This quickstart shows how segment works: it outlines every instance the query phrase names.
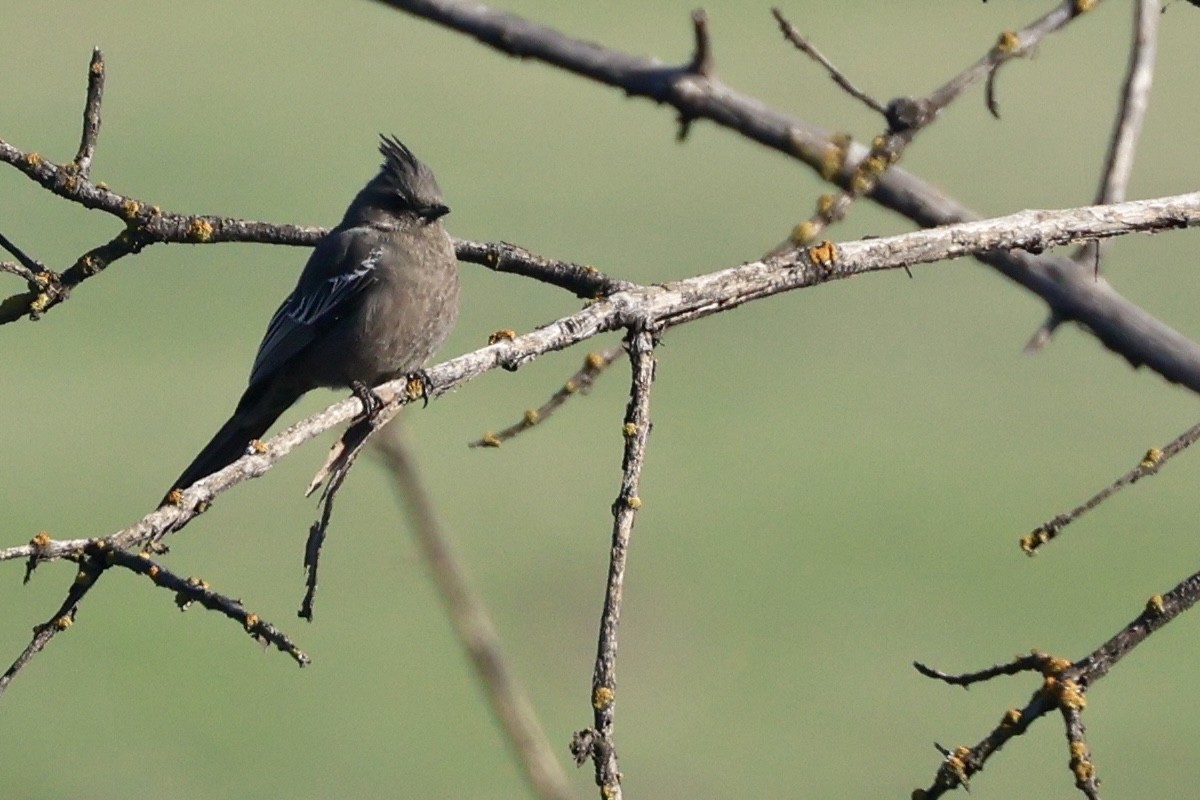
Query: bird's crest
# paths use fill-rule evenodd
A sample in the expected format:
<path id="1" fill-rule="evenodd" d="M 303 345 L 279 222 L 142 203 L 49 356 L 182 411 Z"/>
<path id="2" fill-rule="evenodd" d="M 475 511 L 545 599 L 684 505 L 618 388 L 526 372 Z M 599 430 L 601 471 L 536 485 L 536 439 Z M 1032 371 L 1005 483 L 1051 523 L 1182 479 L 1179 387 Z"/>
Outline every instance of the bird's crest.
<path id="1" fill-rule="evenodd" d="M 401 142 L 394 136 L 381 135 L 379 150 L 384 158 L 380 173 L 372 183 L 380 184 L 377 188 L 395 193 L 407 204 L 415 208 L 439 204 L 442 200 L 441 192 L 431 170 L 424 164 Z"/>

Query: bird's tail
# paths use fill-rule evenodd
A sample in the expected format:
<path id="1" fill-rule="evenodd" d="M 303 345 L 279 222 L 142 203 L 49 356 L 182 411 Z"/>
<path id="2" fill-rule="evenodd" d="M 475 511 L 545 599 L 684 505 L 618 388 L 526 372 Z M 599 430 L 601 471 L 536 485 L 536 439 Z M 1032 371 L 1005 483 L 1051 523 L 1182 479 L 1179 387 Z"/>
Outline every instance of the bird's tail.
<path id="1" fill-rule="evenodd" d="M 244 455 L 250 442 L 262 436 L 278 418 L 285 411 L 298 399 L 299 393 L 272 391 L 270 387 L 251 386 L 242 397 L 234 413 L 175 481 L 159 505 L 165 505 L 175 489 L 186 489 L 199 480 L 229 465 Z"/>

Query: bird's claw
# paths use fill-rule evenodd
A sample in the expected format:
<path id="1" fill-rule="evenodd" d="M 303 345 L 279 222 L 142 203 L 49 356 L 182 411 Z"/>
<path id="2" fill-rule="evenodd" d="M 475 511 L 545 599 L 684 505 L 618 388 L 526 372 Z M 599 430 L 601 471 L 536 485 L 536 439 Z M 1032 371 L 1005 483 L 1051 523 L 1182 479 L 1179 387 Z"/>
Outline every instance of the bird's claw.
<path id="1" fill-rule="evenodd" d="M 359 399 L 363 407 L 363 419 L 369 421 L 373 419 L 378 414 L 385 404 L 381 397 L 370 387 L 363 383 L 358 381 L 354 381 L 349 385 L 355 397 Z"/>

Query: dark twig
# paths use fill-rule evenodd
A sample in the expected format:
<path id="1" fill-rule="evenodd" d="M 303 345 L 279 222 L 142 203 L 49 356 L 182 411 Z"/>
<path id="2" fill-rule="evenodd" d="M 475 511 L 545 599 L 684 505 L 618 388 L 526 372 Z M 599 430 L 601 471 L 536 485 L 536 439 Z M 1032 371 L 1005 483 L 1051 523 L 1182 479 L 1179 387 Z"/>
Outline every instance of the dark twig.
<path id="1" fill-rule="evenodd" d="M 1155 67 L 1160 12 L 1159 0 L 1136 0 L 1133 5 L 1132 41 L 1130 47 L 1127 69 L 1099 188 L 1095 197 L 1095 204 L 1119 202 L 1126 200 L 1138 142 L 1148 108 Z M 1098 261 L 1102 253 L 1103 245 L 1099 241 L 1085 244 L 1072 258 L 1081 264 Z"/>
<path id="2" fill-rule="evenodd" d="M 692 73 L 707 78 L 712 77 L 714 62 L 710 35 L 708 26 L 709 20 L 708 16 L 704 9 L 696 9 L 691 16 L 695 37 L 695 47 L 689 68 Z"/>
<path id="3" fill-rule="evenodd" d="M 456 254 L 459 260 L 479 264 L 499 273 L 510 273 L 532 278 L 567 290 L 584 299 L 595 299 L 633 286 L 633 283 L 613 278 L 592 266 L 550 259 L 533 254 L 521 247 L 507 243 L 478 242 L 466 240 L 455 240 Z"/>
<path id="4" fill-rule="evenodd" d="M 692 58 L 685 70 L 705 81 L 713 77 L 715 69 L 709 26 L 709 18 L 704 9 L 695 9 L 691 16 L 694 31 L 695 43 Z M 684 142 L 690 132 L 694 117 L 681 110 L 678 116 L 679 127 L 676 135 L 677 141 Z"/>
<path id="5" fill-rule="evenodd" d="M 297 616 L 311 622 L 313 617 L 318 578 L 320 554 L 331 522 L 334 501 L 371 430 L 371 422 L 363 420 L 352 425 L 343 435 L 334 449 L 336 456 L 321 470 L 324 474 L 310 484 L 307 494 L 311 494 L 322 478 L 326 482 L 319 501 L 320 513 L 318 519 L 311 525 L 305 547 L 303 563 L 305 570 L 305 591 Z"/>
<path id="6" fill-rule="evenodd" d="M 977 61 L 927 96 L 920 98 L 901 97 L 891 100 L 882 111 L 888 123 L 888 129 L 872 141 L 864 158 L 851 159 L 851 139 L 842 133 L 831 137 L 816 165 L 823 179 L 836 182 L 844 189 L 839 195 L 821 195 L 812 216 L 795 226 L 788 238 L 770 250 L 769 254 L 776 255 L 817 242 L 830 225 L 844 218 L 855 201 L 868 194 L 887 205 L 875 190 L 920 131 L 933 122 L 943 110 L 981 80 L 987 79 L 987 104 L 995 115 L 994 80 L 1000 66 L 1012 59 L 1030 52 L 1044 37 L 1068 23 L 1080 10 L 1069 0 L 1018 32 L 1005 31 L 995 45 Z M 812 47 L 777 9 L 773 12 L 785 36 L 805 53 Z M 858 91 L 847 82 L 844 88 L 853 95 Z M 868 98 L 865 102 L 875 109 L 879 104 Z"/>
<path id="7" fill-rule="evenodd" d="M 574 374 L 539 408 L 527 410 L 520 421 L 496 433 L 490 432 L 484 434 L 482 438 L 469 443 L 468 447 L 497 447 L 527 430 L 542 423 L 566 403 L 570 397 L 588 392 L 598 377 L 609 367 L 624 350 L 624 344 L 617 344 L 602 351 L 592 352 L 585 357 L 583 366 Z"/>
<path id="8" fill-rule="evenodd" d="M 572 748 L 578 764 L 590 757 L 595 764 L 595 778 L 603 800 L 620 800 L 622 795 L 621 778 L 613 735 L 617 683 L 616 670 L 618 631 L 622 605 L 627 554 L 636 515 L 642 503 L 639 494 L 640 479 L 651 424 L 649 412 L 650 392 L 655 373 L 654 338 L 650 331 L 642 330 L 631 333 L 628 345 L 633 374 L 630 400 L 627 407 L 623 432 L 625 441 L 620 489 L 612 508 L 614 519 L 607 586 L 600 627 L 592 687 L 593 728 L 575 733 Z"/>
<path id="9" fill-rule="evenodd" d="M 1091 759 L 1091 753 L 1086 741 L 1086 728 L 1082 719 L 1082 709 L 1070 706 L 1064 706 L 1059 709 L 1064 720 L 1069 752 L 1069 766 L 1075 778 L 1075 786 L 1090 800 L 1100 800 L 1099 787 L 1099 780 L 1096 776 L 1095 766 Z"/>
<path id="10" fill-rule="evenodd" d="M 18 274 L 30 281 L 35 281 L 37 273 L 45 271 L 45 266 L 28 255 L 14 243 L 2 234 L 0 234 L 0 246 L 15 257 L 26 272 L 20 272 L 13 270 L 14 274 Z"/>
<path id="11" fill-rule="evenodd" d="M 918 661 L 913 662 L 914 668 L 924 676 L 949 684 L 966 688 L 975 683 L 984 682 L 1003 675 L 1015 675 L 1027 671 L 1042 670 L 1049 657 L 1036 650 L 1026 655 L 1017 657 L 1011 662 L 1000 664 L 973 673 L 951 674 L 938 670 Z"/>
<path id="12" fill-rule="evenodd" d="M 207 582 L 194 577 L 184 578 L 176 574 L 161 563 L 153 560 L 144 552 L 135 553 L 114 549 L 97 542 L 92 548 L 96 557 L 104 559 L 106 564 L 123 568 L 147 577 L 156 585 L 175 593 L 175 603 L 182 611 L 194 603 L 221 614 L 237 623 L 256 641 L 264 645 L 273 645 L 279 650 L 290 655 L 301 668 L 310 664 L 310 658 L 294 644 L 284 632 L 247 609 L 241 602 L 211 589 Z"/>
<path id="13" fill-rule="evenodd" d="M 995 667 L 959 679 L 977 676 L 1015 674 L 1036 658 L 1043 676 L 1042 684 L 1023 708 L 1008 710 L 994 730 L 972 748 L 956 748 L 940 766 L 930 787 L 918 790 L 913 796 L 931 800 L 966 782 L 974 774 L 1011 738 L 1023 734 L 1034 721 L 1054 709 L 1063 710 L 1071 749 L 1071 767 L 1077 783 L 1085 793 L 1095 789 L 1094 766 L 1083 740 L 1082 723 L 1077 716 L 1086 704 L 1086 693 L 1122 659 L 1133 651 L 1153 633 L 1192 607 L 1200 598 L 1200 571 L 1193 574 L 1164 595 L 1153 595 L 1145 605 L 1143 611 L 1120 631 L 1086 657 L 1075 663 L 1037 653 L 1016 659 L 1009 668 Z M 960 683 L 954 677 L 923 667 L 922 673 L 950 683 Z"/>
<path id="14" fill-rule="evenodd" d="M 73 163 L 78 174 L 86 180 L 90 175 L 91 165 L 97 143 L 101 121 L 101 108 L 105 77 L 105 66 L 102 53 L 99 48 L 94 48 L 89 67 L 89 75 L 80 146 Z"/>
<path id="15" fill-rule="evenodd" d="M 70 627 L 74 622 L 80 602 L 95 584 L 106 567 L 101 552 L 93 548 L 89 554 L 79 556 L 80 568 L 68 591 L 65 599 L 56 613 L 46 622 L 34 627 L 32 640 L 0 678 L 0 696 L 4 693 L 13 679 L 37 654 L 41 652 L 54 636 Z M 42 545 L 50 539 L 39 537 Z M 89 542 L 89 546 L 95 547 L 96 542 Z"/>
<path id="16" fill-rule="evenodd" d="M 375 447 L 391 474 L 401 502 L 410 514 L 414 536 L 444 606 L 453 629 L 467 655 L 530 787 L 538 798 L 545 800 L 566 800 L 572 796 L 570 784 L 550 745 L 528 695 L 505 655 L 487 609 L 456 556 L 431 500 L 420 480 L 419 472 L 397 426 L 393 426 L 375 440 Z"/>
<path id="17" fill-rule="evenodd" d="M 1033 556 L 1041 546 L 1057 537 L 1063 528 L 1123 489 L 1148 476 L 1156 474 L 1164 463 L 1190 446 L 1200 438 L 1200 423 L 1184 432 L 1162 448 L 1151 448 L 1134 468 L 1069 512 L 1060 514 L 1045 522 L 1020 540 L 1021 550 Z"/>
<path id="18" fill-rule="evenodd" d="M 882 116 L 886 116 L 887 112 L 884 106 L 865 92 L 859 89 L 827 58 L 810 42 L 798 30 L 783 14 L 779 8 L 773 8 L 772 13 L 786 39 L 802 52 L 824 67 L 831 79 L 850 95 Z"/>

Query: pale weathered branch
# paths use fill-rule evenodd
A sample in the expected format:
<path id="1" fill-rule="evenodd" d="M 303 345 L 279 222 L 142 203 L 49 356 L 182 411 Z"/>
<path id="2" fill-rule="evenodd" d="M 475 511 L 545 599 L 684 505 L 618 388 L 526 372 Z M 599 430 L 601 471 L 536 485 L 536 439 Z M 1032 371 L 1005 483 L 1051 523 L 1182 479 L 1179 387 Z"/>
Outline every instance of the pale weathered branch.
<path id="1" fill-rule="evenodd" d="M 617 694 L 616 664 L 618 649 L 618 631 L 623 600 L 626 563 L 633 527 L 642 502 L 639 490 L 647 443 L 651 428 L 650 410 L 650 393 L 655 374 L 654 335 L 649 329 L 632 331 L 627 343 L 632 370 L 631 390 L 623 427 L 625 444 L 622 461 L 622 478 L 617 496 L 612 506 L 613 525 L 607 582 L 600 624 L 590 700 L 593 712 L 593 726 L 575 733 L 571 749 L 579 765 L 589 758 L 594 762 L 596 781 L 602 800 L 619 800 L 623 796 L 617 751 L 613 735 Z"/>
<path id="2" fill-rule="evenodd" d="M 1153 82 L 1161 8 L 1158 0 L 1136 0 L 1133 4 L 1133 33 L 1125 79 L 1101 178 L 1094 202 L 1098 204 L 1120 202 L 1127 200 L 1127 187 L 1132 174 L 1137 145 L 1148 109 L 1150 92 Z M 1075 254 L 1074 259 L 1084 265 L 1098 261 L 1103 253 L 1101 242 L 1088 242 Z"/>
<path id="3" fill-rule="evenodd" d="M 1040 249 L 1072 242 L 1136 232 L 1152 232 L 1200 225 L 1200 196 L 1199 192 L 1157 199 L 1055 211 L 1027 211 L 1005 217 L 887 237 L 814 247 L 787 257 L 754 262 L 674 282 L 621 291 L 534 331 L 468 353 L 429 369 L 430 397 L 437 397 L 497 367 L 514 369 L 547 353 L 563 349 L 601 334 L 634 326 L 664 329 L 722 312 L 764 297 L 868 273 L 965 256 L 1022 248 Z M 105 537 L 110 544 L 124 548 L 139 546 L 180 529 L 219 493 L 240 482 L 264 474 L 279 459 L 304 442 L 361 414 L 361 402 L 350 397 L 292 426 L 267 442 L 265 452 L 247 456 L 184 491 L 179 506 L 164 506 L 132 526 Z M 28 545 L 0 549 L 0 561 L 34 556 L 44 561 L 79 554 L 90 539 L 54 541 L 43 547 Z M 1130 305 L 1102 281 L 1086 278 L 1086 302 L 1108 315 L 1120 317 Z M 382 426 L 410 399 L 405 378 L 376 387 L 389 404 L 376 418 Z M 1179 373 L 1189 387 L 1200 391 L 1200 362 L 1188 361 L 1186 348 L 1178 348 Z M 1149 329 L 1145 335 L 1169 345 L 1173 337 L 1188 341 L 1164 326 L 1165 333 Z"/>

